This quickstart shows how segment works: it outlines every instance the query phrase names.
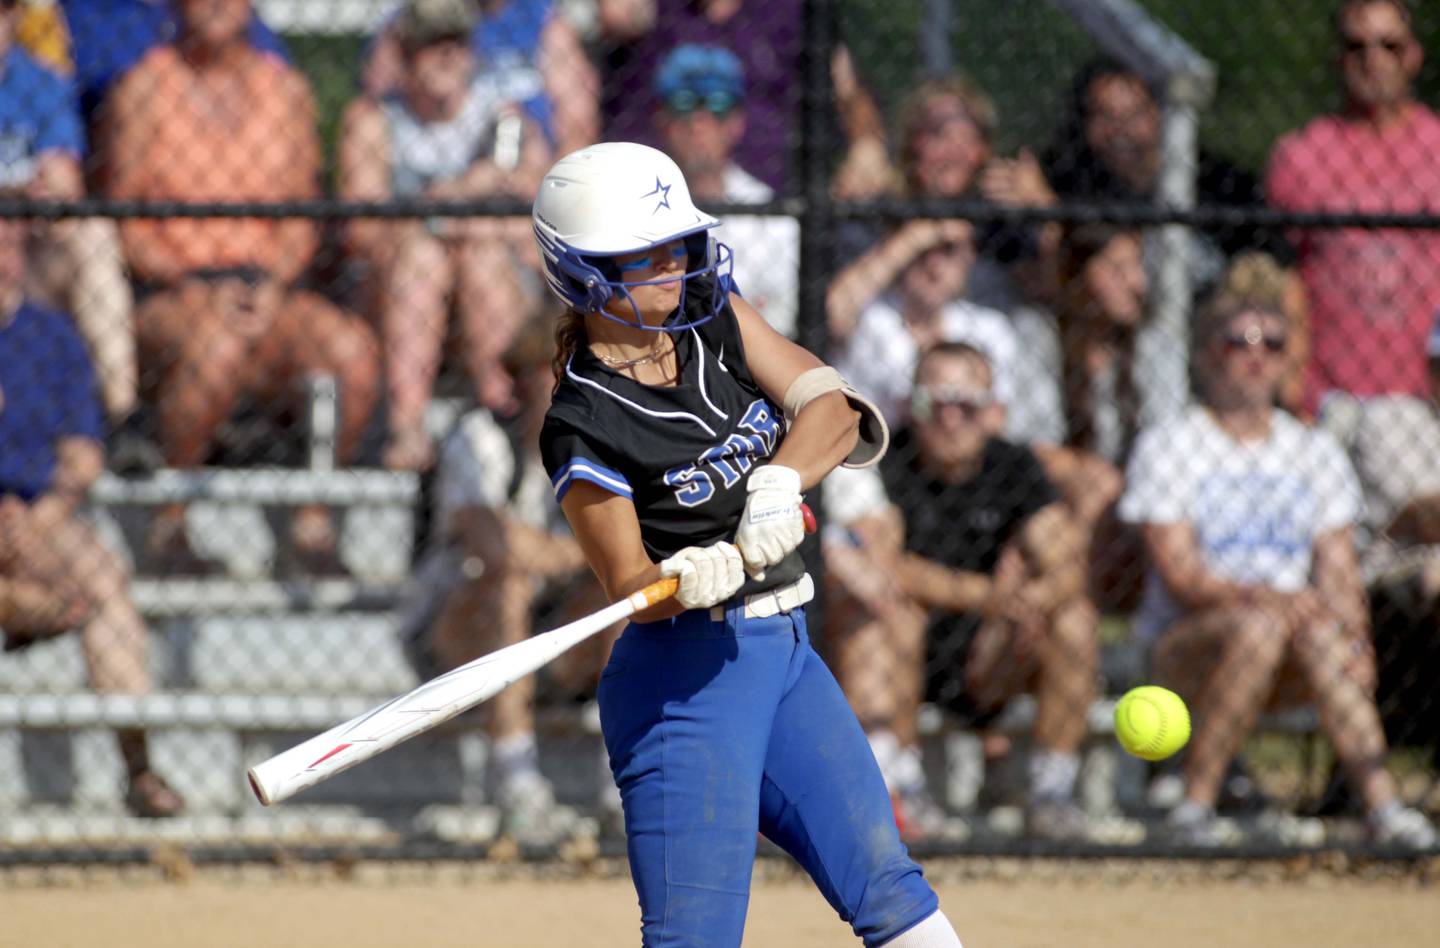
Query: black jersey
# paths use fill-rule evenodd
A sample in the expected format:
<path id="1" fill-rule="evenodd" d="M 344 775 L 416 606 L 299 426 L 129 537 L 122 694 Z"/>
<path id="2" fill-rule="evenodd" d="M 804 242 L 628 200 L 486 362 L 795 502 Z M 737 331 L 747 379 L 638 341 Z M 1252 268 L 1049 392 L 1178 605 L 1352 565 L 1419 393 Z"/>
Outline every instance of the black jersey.
<path id="1" fill-rule="evenodd" d="M 673 334 L 681 379 L 675 387 L 647 386 L 609 368 L 581 344 L 568 361 L 541 433 L 542 456 L 558 501 L 576 480 L 588 481 L 634 502 L 647 552 L 657 562 L 688 546 L 706 546 L 722 540 L 733 541 L 746 500 L 745 478 L 754 467 L 768 462 L 785 435 L 782 413 L 764 394 L 749 373 L 736 317 L 728 301 L 712 321 Z M 763 583 L 747 580 L 743 594 L 776 587 L 798 580 L 805 567 L 794 551 L 783 562 L 767 570 Z M 711 277 L 694 277 L 687 287 L 687 311 L 706 307 L 710 299 Z"/>

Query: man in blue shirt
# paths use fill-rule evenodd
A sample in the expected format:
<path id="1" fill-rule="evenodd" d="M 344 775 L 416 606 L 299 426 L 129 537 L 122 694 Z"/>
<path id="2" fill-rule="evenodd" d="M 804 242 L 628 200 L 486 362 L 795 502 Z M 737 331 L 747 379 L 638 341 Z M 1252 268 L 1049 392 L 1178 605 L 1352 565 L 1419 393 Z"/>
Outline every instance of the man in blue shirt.
<path id="1" fill-rule="evenodd" d="M 104 545 L 81 512 L 88 492 L 104 465 L 101 412 L 94 390 L 95 379 L 84 346 L 67 317 L 23 298 L 27 223 L 15 220 L 0 220 L 0 619 L 7 623 L 3 631 L 4 651 L 14 651 L 78 627 L 89 681 L 101 693 L 143 694 L 152 687 L 146 661 L 146 628 L 130 594 L 127 573 L 119 558 Z M 129 776 L 128 807 L 139 816 L 172 816 L 184 808 L 180 798 L 150 767 L 145 732 L 129 728 L 116 733 Z M 49 591 L 49 597 L 34 597 L 36 591 Z"/>
<path id="2" fill-rule="evenodd" d="M 109 422 L 119 427 L 131 416 L 137 404 L 137 370 L 132 320 L 133 298 L 124 267 L 117 229 L 111 219 L 61 219 L 38 227 L 34 263 L 34 288 L 55 308 L 71 310 L 100 375 L 100 389 Z M 83 164 L 86 148 L 84 131 L 69 81 L 44 66 L 16 43 L 16 30 L 21 14 L 14 2 L 0 2 L 0 187 L 37 199 L 76 200 L 85 196 Z"/>

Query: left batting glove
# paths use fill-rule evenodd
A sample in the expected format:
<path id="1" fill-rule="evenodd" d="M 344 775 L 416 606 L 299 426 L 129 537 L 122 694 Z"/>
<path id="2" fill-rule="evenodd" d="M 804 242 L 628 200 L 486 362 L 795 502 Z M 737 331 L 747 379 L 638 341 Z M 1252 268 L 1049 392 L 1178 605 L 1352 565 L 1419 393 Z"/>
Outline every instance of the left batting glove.
<path id="1" fill-rule="evenodd" d="M 765 465 L 754 469 L 747 482 L 748 497 L 735 540 L 748 572 L 757 579 L 763 579 L 766 568 L 779 563 L 799 545 L 804 535 L 800 475 L 795 469 L 781 465 Z"/>

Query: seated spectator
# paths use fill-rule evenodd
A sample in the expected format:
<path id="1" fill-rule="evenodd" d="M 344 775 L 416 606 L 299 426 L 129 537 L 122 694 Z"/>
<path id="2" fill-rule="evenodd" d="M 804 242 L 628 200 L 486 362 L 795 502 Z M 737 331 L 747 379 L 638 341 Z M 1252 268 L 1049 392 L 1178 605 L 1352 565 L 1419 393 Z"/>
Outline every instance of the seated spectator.
<path id="1" fill-rule="evenodd" d="M 1034 158 L 1025 152 L 1015 159 L 1000 159 L 992 153 L 992 138 L 997 120 L 994 104 L 982 90 L 964 77 L 954 76 L 921 82 L 907 97 L 900 111 L 900 166 L 892 175 L 898 186 L 890 193 L 917 198 L 969 198 L 992 201 L 1004 207 L 1039 207 L 1053 204 L 1055 200 Z M 938 243 L 949 242 L 960 222 L 913 218 L 881 236 L 868 226 L 851 226 L 842 231 L 842 255 L 851 258 L 827 291 L 827 319 L 832 336 L 848 336 L 860 311 L 888 287 L 909 263 Z M 978 227 L 974 237 L 978 258 L 966 291 L 967 299 L 1008 313 L 1020 299 L 1011 270 L 1048 269 L 1058 231 L 1054 225 L 1033 229 L 993 223 Z"/>
<path id="2" fill-rule="evenodd" d="M 1185 405 L 1187 382 L 1168 371 L 1177 364 L 1183 373 L 1186 355 L 1184 342 L 1149 317 L 1149 288 L 1139 234 L 1106 224 L 1083 224 L 1067 229 L 1058 250 L 1058 285 L 1054 311 L 1036 306 L 1020 306 L 1011 314 L 1017 341 L 1017 389 L 1028 394 L 1013 407 L 1010 432 L 1017 438 L 1028 439 L 1078 521 L 1088 554 L 1091 594 L 1105 612 L 1130 612 L 1138 598 L 1143 571 L 1138 535 L 1115 520 L 1113 506 L 1124 486 L 1121 471 L 1139 427 L 1172 417 Z"/>
<path id="3" fill-rule="evenodd" d="M 379 366 L 374 337 L 361 321 L 296 285 L 317 247 L 316 225 L 308 219 L 129 219 L 121 226 L 125 252 L 133 273 L 150 293 L 136 313 L 143 383 L 156 398 L 163 454 L 172 467 L 193 467 L 207 462 L 218 430 L 245 395 L 270 408 L 298 403 L 306 376 L 316 372 L 335 377 L 340 395 L 338 456 L 342 463 L 353 460 L 377 399 Z M 153 48 L 115 89 L 105 147 L 112 166 L 107 196 L 126 199 L 194 201 L 280 201 L 313 198 L 319 193 L 320 150 L 313 99 L 301 73 L 249 45 L 244 33 L 251 14 L 250 0 L 182 0 L 180 34 L 175 42 Z M 296 511 L 289 538 L 300 563 L 333 561 L 335 534 L 327 509 L 311 506 Z M 151 552 L 178 565 L 194 565 L 185 543 L 183 507 L 160 512 L 150 539 Z"/>
<path id="4" fill-rule="evenodd" d="M 662 149 L 676 161 L 690 186 L 693 199 L 703 203 L 766 203 L 775 199 L 775 191 L 738 164 L 734 157 L 746 125 L 748 100 L 742 62 L 733 52 L 720 46 L 681 45 L 662 60 L 653 82 L 661 107 L 655 117 Z M 745 247 L 749 252 L 734 259 L 733 277 L 741 293 L 782 334 L 795 337 L 799 263 L 799 223 L 792 217 L 756 217 L 739 214 L 727 216 L 717 238 L 729 247 Z"/>
<path id="5" fill-rule="evenodd" d="M 722 47 L 735 53 L 742 63 L 746 86 L 746 123 L 733 155 L 735 162 L 783 197 L 793 193 L 802 117 L 801 102 L 804 79 L 802 0 L 699 0 L 690 4 L 656 0 L 598 0 L 599 27 L 604 50 L 602 108 L 605 140 L 638 142 L 663 148 L 652 117 L 663 105 L 653 82 L 662 60 L 679 47 L 691 44 Z M 874 158 L 884 127 L 877 107 L 858 79 L 845 45 L 836 43 L 830 65 L 840 126 L 847 139 L 847 153 L 836 180 L 846 177 L 846 166 Z"/>
<path id="6" fill-rule="evenodd" d="M 12 220 L 0 221 L 0 624 L 7 653 L 78 628 L 89 684 L 100 693 L 140 695 L 152 688 L 146 660 L 146 628 L 130 594 L 126 570 L 120 558 L 104 544 L 83 513 L 87 492 L 103 468 L 102 422 L 91 364 L 68 318 L 24 298 L 26 224 Z M 170 817 L 184 809 L 180 798 L 151 767 L 144 731 L 128 729 L 116 733 L 129 779 L 127 805 L 137 816 Z"/>
<path id="7" fill-rule="evenodd" d="M 1389 740 L 1393 745 L 1427 748 L 1440 765 L 1440 326 L 1439 322 L 1428 343 L 1431 396 L 1425 400 L 1399 394 L 1345 402 L 1337 395 L 1325 414 L 1327 426 L 1340 435 L 1355 466 L 1364 495 L 1361 564 L 1367 587 L 1378 670 L 1377 701 Z M 1338 430 L 1342 416 L 1349 418 L 1343 432 Z"/>
<path id="8" fill-rule="evenodd" d="M 1013 373 L 1019 357 L 1016 334 L 1005 314 L 963 299 L 975 262 L 972 225 L 965 221 L 930 222 L 947 232 L 949 239 L 920 254 L 899 273 L 894 287 L 864 308 L 851 334 L 830 338 L 837 351 L 834 364 L 849 381 L 876 402 L 892 428 L 906 422 L 917 362 L 926 350 L 941 342 L 966 342 L 985 353 L 994 370 L 997 398 L 1008 404 L 1014 395 Z M 1042 390 L 1053 379 L 1032 379 Z"/>
<path id="9" fill-rule="evenodd" d="M 875 468 L 855 469 L 839 467 L 822 482 L 821 538 L 826 594 L 824 653 L 867 735 L 893 801 L 898 829 L 907 842 L 945 838 L 953 826 L 929 791 L 923 770 L 917 716 L 926 691 L 926 611 L 904 594 L 897 584 L 898 558 L 903 549 L 904 527 L 899 510 L 889 500 L 880 474 Z"/>
<path id="10" fill-rule="evenodd" d="M 106 417 L 111 428 L 125 431 L 124 445 L 119 444 L 129 466 L 155 466 L 155 449 L 142 441 L 132 420 L 138 397 L 132 295 L 122 260 L 118 231 L 111 219 L 72 218 L 43 223 L 34 234 L 38 239 L 30 277 L 33 295 L 56 308 L 73 312 L 98 374 Z M 12 3 L 0 4 L 0 187 L 21 190 L 29 197 L 42 200 L 76 200 L 86 196 L 82 165 L 86 149 L 85 136 L 68 81 L 38 62 L 17 42 L 27 11 Z"/>
<path id="11" fill-rule="evenodd" d="M 1414 84 L 1425 55 L 1414 34 L 1408 7 L 1402 0 L 1346 0 L 1335 19 L 1338 69 L 1345 105 L 1339 114 L 1322 116 L 1278 141 L 1271 156 L 1265 186 L 1274 206 L 1291 211 L 1417 214 L 1440 212 L 1440 167 L 1431 157 L 1440 150 L 1440 116 L 1415 98 Z M 1346 228 L 1297 231 L 1300 270 L 1310 301 L 1309 342 L 1303 409 L 1308 413 L 1320 412 L 1329 393 L 1346 392 L 1362 397 L 1397 393 L 1423 399 L 1428 394 L 1424 342 L 1440 303 L 1440 236 L 1431 230 Z"/>
<path id="12" fill-rule="evenodd" d="M 1333 436 L 1306 428 L 1275 405 L 1291 326 L 1283 312 L 1262 302 L 1222 297 L 1208 305 L 1194 326 L 1194 357 L 1201 401 L 1182 416 L 1144 431 L 1130 461 L 1120 516 L 1141 528 L 1152 567 L 1136 625 L 1141 638 L 1150 644 L 1154 678 L 1185 695 L 1194 713 L 1194 732 L 1184 760 L 1185 798 L 1170 814 L 1166 828 L 1180 841 L 1204 845 L 1219 842 L 1214 807 L 1225 771 L 1265 708 L 1314 702 L 1321 726 L 1366 808 L 1370 831 L 1378 842 L 1423 848 L 1436 844 L 1435 831 L 1421 814 L 1404 806 L 1385 764 L 1386 743 L 1372 694 L 1375 674 L 1366 609 L 1352 534 L 1361 499 L 1353 472 Z"/>
<path id="13" fill-rule="evenodd" d="M 925 353 L 916 369 L 911 428 L 897 434 L 884 466 L 886 489 L 904 521 L 904 553 L 896 556 L 895 586 L 930 616 L 925 643 L 929 698 L 983 730 L 1011 698 L 1027 690 L 1037 695 L 1038 709 L 1031 762 L 1029 831 L 1038 836 L 1062 839 L 1084 836 L 1087 824 L 1073 797 L 1087 710 L 1095 696 L 1099 652 L 1096 614 L 1086 598 L 1075 524 L 1034 455 L 1026 448 L 1000 439 L 1006 407 L 997 400 L 990 366 L 981 351 L 963 344 L 941 343 Z M 918 654 L 914 640 L 897 643 L 901 654 Z"/>
<path id="14" fill-rule="evenodd" d="M 464 366 L 481 405 L 502 409 L 511 398 L 511 382 L 500 362 L 512 336 L 538 305 L 539 277 L 526 275 L 519 258 L 534 252 L 528 221 L 522 229 L 505 219 L 432 218 L 426 221 L 355 220 L 348 225 L 349 243 L 373 271 L 385 355 L 389 422 L 383 461 L 389 468 L 420 469 L 430 465 L 433 451 L 424 416 L 441 365 L 450 308 L 453 299 Z M 346 199 L 379 201 L 393 198 L 466 199 L 490 196 L 531 197 L 552 158 L 544 137 L 489 71 L 480 71 L 467 41 L 475 18 L 467 0 L 409 0 L 391 29 L 401 47 L 403 69 L 398 90 L 378 101 L 361 96 L 348 107 L 339 149 L 339 194 Z"/>
<path id="15" fill-rule="evenodd" d="M 539 454 L 539 431 L 550 402 L 554 345 L 548 326 L 536 322 L 522 332 L 505 359 L 516 380 L 519 414 L 505 419 L 483 408 L 467 413 L 444 443 L 435 472 L 430 534 L 417 569 L 417 586 L 402 623 L 402 636 L 421 676 L 430 678 L 531 635 L 538 615 L 553 619 L 554 627 L 604 607 L 604 596 L 553 497 Z M 536 679 L 532 675 L 516 682 L 485 705 L 496 775 L 496 797 L 504 815 L 504 830 L 522 841 L 552 841 L 564 822 L 550 785 L 538 769 L 533 714 Z M 564 680 L 571 693 L 586 690 L 602 666 L 614 635 L 601 635 L 568 653 L 545 673 Z"/>
<path id="16" fill-rule="evenodd" d="M 1142 77 L 1117 62 L 1103 58 L 1085 65 L 1073 80 L 1067 108 L 1051 144 L 1040 157 L 1046 179 L 1061 200 L 1157 201 L 1163 162 L 1162 135 L 1162 98 Z M 1199 298 L 1219 277 L 1228 258 L 1245 250 L 1263 250 L 1286 262 L 1291 258 L 1291 249 L 1279 233 L 1256 226 L 1198 228 L 1190 245 L 1190 270 Z M 1226 159 L 1202 148 L 1196 157 L 1195 199 L 1198 206 L 1261 207 L 1265 197 L 1257 179 Z"/>
<path id="17" fill-rule="evenodd" d="M 61 0 L 60 4 L 69 33 L 74 82 L 84 123 L 95 135 L 102 107 L 114 85 L 154 47 L 174 41 L 180 31 L 179 0 Z M 253 47 L 288 61 L 288 53 L 284 43 L 263 21 L 258 14 L 252 12 L 245 27 L 245 35 Z M 102 160 L 108 156 L 96 154 Z"/>
<path id="18" fill-rule="evenodd" d="M 599 140 L 599 78 L 580 41 L 579 33 L 561 5 L 548 0 L 461 0 L 477 15 L 468 36 L 469 48 L 509 99 L 524 103 L 527 115 L 544 131 L 557 154 L 564 155 Z M 403 4 L 396 4 L 397 13 L 388 17 L 366 52 L 362 67 L 361 86 L 364 93 L 379 100 L 399 90 L 405 71 L 403 44 L 397 28 Z M 450 0 L 421 1 L 418 8 L 427 13 L 454 7 Z"/>

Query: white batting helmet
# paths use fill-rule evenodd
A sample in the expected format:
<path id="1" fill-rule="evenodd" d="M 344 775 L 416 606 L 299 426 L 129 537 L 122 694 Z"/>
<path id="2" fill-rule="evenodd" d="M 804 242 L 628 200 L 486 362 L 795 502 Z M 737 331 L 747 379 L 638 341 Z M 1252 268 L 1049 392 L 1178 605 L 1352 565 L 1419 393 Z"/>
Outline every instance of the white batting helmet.
<path id="1" fill-rule="evenodd" d="M 682 172 L 672 159 L 659 150 L 635 143 L 616 142 L 592 145 L 559 159 L 545 176 L 533 206 L 532 220 L 549 288 L 563 303 L 583 312 L 594 312 L 638 328 L 676 330 L 710 319 L 723 303 L 723 287 L 730 283 L 717 272 L 731 260 L 729 250 L 710 239 L 707 232 L 720 221 L 695 207 Z M 703 318 L 668 322 L 664 327 L 644 326 L 628 287 L 642 284 L 625 282 L 609 260 L 618 255 L 643 251 L 679 239 L 685 239 L 690 261 L 685 284 L 698 274 L 716 273 L 714 303 Z M 629 300 L 637 318 L 633 323 L 602 310 L 616 295 Z"/>

